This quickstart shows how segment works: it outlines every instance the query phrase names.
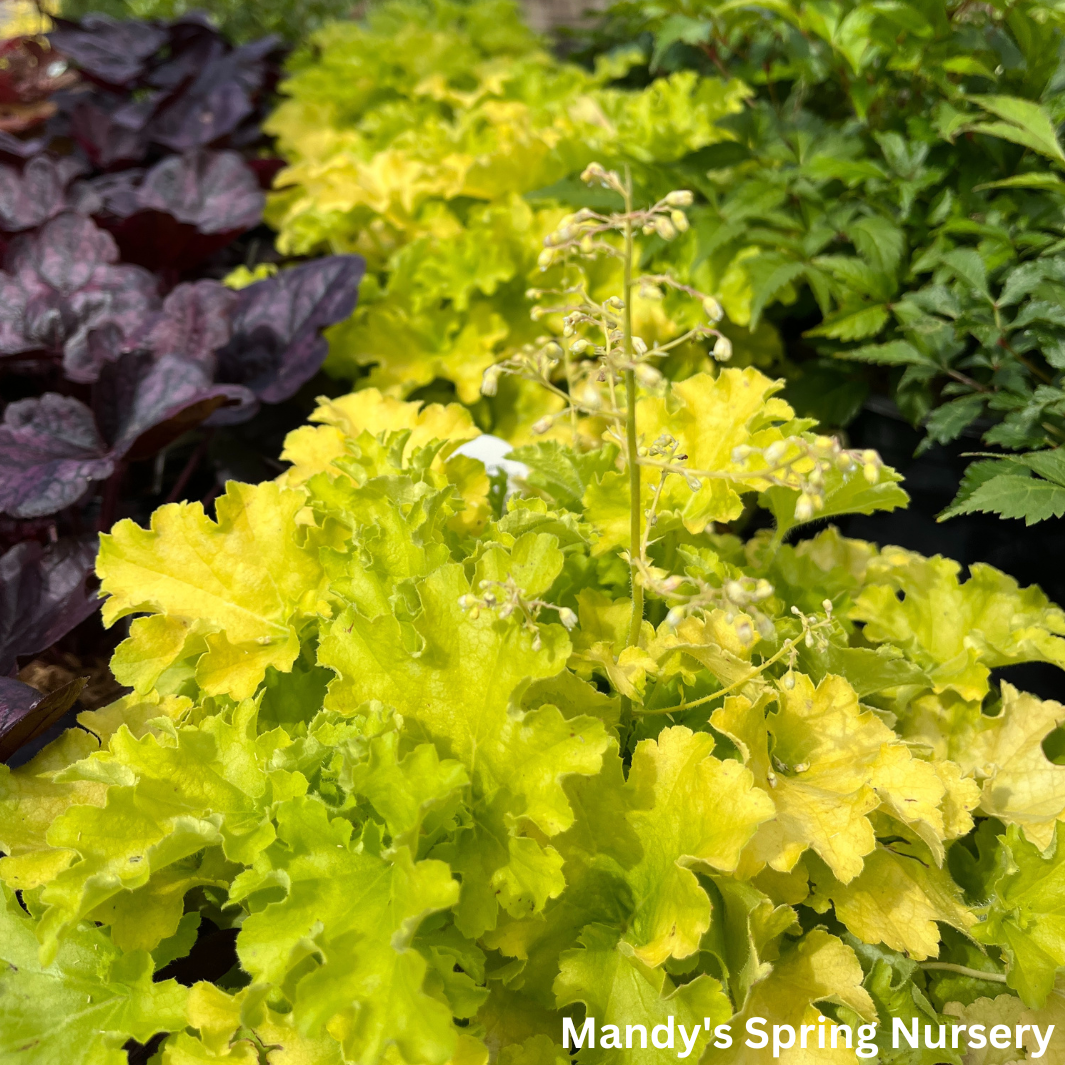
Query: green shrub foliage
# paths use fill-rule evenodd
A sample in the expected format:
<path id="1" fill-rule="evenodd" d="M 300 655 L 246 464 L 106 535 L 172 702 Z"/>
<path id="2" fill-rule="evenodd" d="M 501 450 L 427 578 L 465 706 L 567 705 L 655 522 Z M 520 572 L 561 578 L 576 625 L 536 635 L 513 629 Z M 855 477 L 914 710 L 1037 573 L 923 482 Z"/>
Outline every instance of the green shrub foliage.
<path id="1" fill-rule="evenodd" d="M 488 394 L 510 379 L 564 394 L 537 441 L 515 452 L 526 471 L 512 487 L 465 452 L 479 433 L 466 407 L 403 401 L 372 388 L 327 401 L 285 443 L 288 468 L 274 483 L 229 485 L 211 519 L 198 503 L 162 506 L 147 529 L 123 520 L 103 540 L 98 563 L 107 623 L 134 617 L 112 667 L 131 695 L 91 714 L 21 769 L 0 769 L 0 1061 L 120 1063 L 123 1042 L 166 1031 L 162 1063 L 566 1063 L 561 1018 L 699 1030 L 693 1061 L 762 1061 L 741 1042 L 746 1017 L 780 1024 L 879 1023 L 880 1061 L 961 1063 L 961 1052 L 892 1049 L 891 1016 L 927 1023 L 1058 1023 L 1065 768 L 1057 763 L 1064 708 L 994 679 L 992 670 L 1029 661 L 1065 666 L 1065 615 L 1038 591 L 980 564 L 963 580 L 955 562 L 843 538 L 831 527 L 794 545 L 784 535 L 809 519 L 904 506 L 899 478 L 871 452 L 849 452 L 795 412 L 757 368 L 725 366 L 672 382 L 660 372 L 674 349 L 634 330 L 636 300 L 690 302 L 691 327 L 677 339 L 731 357 L 716 298 L 636 262 L 636 236 L 682 232 L 692 193 L 673 190 L 643 209 L 626 177 L 594 165 L 584 175 L 622 207 L 562 217 L 543 256 L 560 285 L 532 296 L 553 334 L 489 369 Z M 235 932 L 237 965 L 215 980 L 184 988 L 160 970 L 186 954 L 206 922 Z M 777 526 L 743 542 L 726 528 L 755 497 L 774 514 Z M 584 1046 L 579 1062 L 656 1061 L 637 1043 L 632 1049 Z M 784 1052 L 787 1060 L 859 1061 L 844 1049 Z M 598 294 L 604 264 L 616 264 L 622 280 L 608 297 Z M 733 1023 L 730 1049 L 710 1048 L 714 1025 Z"/>
<path id="2" fill-rule="evenodd" d="M 349 16 L 355 5 L 352 0 L 257 0 L 253 4 L 243 0 L 60 0 L 58 7 L 65 18 L 80 19 L 91 14 L 105 14 L 115 19 L 172 20 L 195 11 L 206 12 L 228 37 L 239 42 L 246 42 L 268 34 L 276 34 L 291 43 L 300 42 L 311 32 L 328 21 Z"/>
<path id="3" fill-rule="evenodd" d="M 979 510 L 1035 521 L 1065 513 L 1065 481 L 1057 448 L 1065 436 L 1062 330 L 1064 155 L 1055 131 L 1065 112 L 1062 12 L 1054 3 L 874 2 L 726 4 L 666 0 L 658 4 L 616 3 L 598 49 L 640 38 L 651 70 L 660 76 L 682 68 L 743 79 L 757 94 L 743 116 L 728 123 L 740 141 L 732 157 L 712 162 L 699 187 L 711 208 L 695 226 L 719 276 L 739 268 L 746 283 L 751 321 L 767 313 L 788 339 L 789 353 L 806 359 L 807 382 L 795 392 L 837 424 L 856 410 L 870 384 L 889 387 L 905 416 L 925 426 L 926 444 L 968 437 L 1004 452 L 1019 452 L 1017 460 L 978 463 L 968 474 L 950 514 Z M 884 368 L 872 376 L 854 364 Z"/>

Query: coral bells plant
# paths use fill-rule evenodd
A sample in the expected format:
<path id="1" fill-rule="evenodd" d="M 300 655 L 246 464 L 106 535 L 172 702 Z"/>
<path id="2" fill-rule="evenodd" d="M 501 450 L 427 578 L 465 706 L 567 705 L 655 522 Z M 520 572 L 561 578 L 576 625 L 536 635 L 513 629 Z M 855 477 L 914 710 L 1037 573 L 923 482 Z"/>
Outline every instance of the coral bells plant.
<path id="1" fill-rule="evenodd" d="M 893 1047 L 891 1023 L 1027 1025 L 1010 1054 L 1038 1053 L 1030 1026 L 1060 1022 L 1062 828 L 1061 704 L 1020 692 L 999 671 L 1029 661 L 1065 666 L 1065 615 L 1041 594 L 984 565 L 961 580 L 957 563 L 841 537 L 830 525 L 802 540 L 788 534 L 808 521 L 906 504 L 893 470 L 814 432 L 758 370 L 727 367 L 671 383 L 655 369 L 667 350 L 631 329 L 631 301 L 641 287 L 696 300 L 692 338 L 727 361 L 713 297 L 637 270 L 633 234 L 683 229 L 686 192 L 638 209 L 623 176 L 594 166 L 585 175 L 620 192 L 624 209 L 575 213 L 549 239 L 543 262 L 563 269 L 562 289 L 534 295 L 548 336 L 489 372 L 539 380 L 556 400 L 539 441 L 515 452 L 526 472 L 511 485 L 466 453 L 478 432 L 467 408 L 406 402 L 370 389 L 327 401 L 285 441 L 286 470 L 274 483 L 228 485 L 212 519 L 197 502 L 161 506 L 147 529 L 125 519 L 103 538 L 97 564 L 107 625 L 132 618 L 111 665 L 130 695 L 91 713 L 22 768 L 0 768 L 0 1060 L 121 1063 L 138 1043 L 163 1062 L 478 1063 L 651 1062 L 662 1052 L 623 1035 L 629 1025 L 682 1029 L 689 1060 L 762 1061 L 743 1041 L 746 1023 L 865 1026 L 880 1061 L 961 1063 L 963 1050 Z M 619 260 L 624 283 L 612 297 L 592 299 L 585 278 L 603 258 Z M 744 542 L 727 530 L 743 511 L 761 505 L 775 523 Z M 857 1049 L 782 1051 L 786 1060 L 858 1060 Z"/>

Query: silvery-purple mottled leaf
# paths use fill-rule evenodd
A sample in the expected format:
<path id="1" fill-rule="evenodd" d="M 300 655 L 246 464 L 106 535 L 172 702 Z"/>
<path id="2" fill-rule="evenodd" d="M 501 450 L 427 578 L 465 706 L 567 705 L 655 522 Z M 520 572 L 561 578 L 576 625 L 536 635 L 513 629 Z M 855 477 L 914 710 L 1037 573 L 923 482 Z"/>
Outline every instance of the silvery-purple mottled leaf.
<path id="1" fill-rule="evenodd" d="M 26 294 L 18 279 L 0 271 L 0 354 L 5 355 L 15 354 L 31 350 L 39 346 L 26 334 L 25 317 L 27 299 Z"/>
<path id="2" fill-rule="evenodd" d="M 97 81 L 116 87 L 125 86 L 139 77 L 145 70 L 146 61 L 167 42 L 167 32 L 157 25 L 139 20 L 119 22 L 102 15 L 88 15 L 79 24 L 60 19 L 57 28 L 48 35 L 51 45 L 74 63 L 84 74 Z"/>
<path id="3" fill-rule="evenodd" d="M 154 454 L 185 432 L 199 425 L 216 410 L 227 405 L 240 406 L 251 415 L 255 408 L 255 397 L 246 389 L 236 385 L 214 384 L 209 368 L 174 354 L 157 359 L 144 352 L 123 355 L 120 359 L 103 367 L 93 393 L 93 405 L 100 427 L 111 443 L 114 455 L 134 460 Z"/>
<path id="4" fill-rule="evenodd" d="M 156 279 L 146 270 L 137 266 L 123 264 L 118 266 L 102 265 L 96 268 L 88 284 L 72 295 L 68 302 L 77 325 L 64 342 L 63 367 L 68 377 L 75 381 L 88 383 L 95 380 L 104 362 L 115 359 L 127 349 L 127 342 L 142 333 L 146 323 L 159 305 Z"/>
<path id="5" fill-rule="evenodd" d="M 6 158 L 13 161 L 29 159 L 43 151 L 47 145 L 47 140 L 43 138 L 36 138 L 28 140 L 21 139 L 6 131 L 0 131 L 0 158 Z"/>
<path id="6" fill-rule="evenodd" d="M 0 511 L 19 518 L 33 518 L 55 513 L 80 499 L 93 481 L 105 479 L 113 471 L 113 461 L 100 437 L 91 410 L 75 398 L 48 393 L 41 397 L 16 401 L 7 406 L 0 429 Z"/>
<path id="7" fill-rule="evenodd" d="M 203 280 L 179 285 L 167 296 L 161 313 L 148 333 L 145 342 L 155 356 L 176 355 L 201 363 L 213 375 L 215 365 L 214 352 L 228 341 L 231 333 L 230 318 L 238 294 L 216 281 Z"/>
<path id="8" fill-rule="evenodd" d="M 65 213 L 51 220 L 38 233 L 16 237 L 9 249 L 5 264 L 16 277 L 11 281 L 0 281 L 0 292 L 10 296 L 10 305 L 0 312 L 0 349 L 7 352 L 37 350 L 63 353 L 64 371 L 73 380 L 87 383 L 95 379 L 103 362 L 118 357 L 159 307 L 156 278 L 139 266 L 113 265 L 118 253 L 113 238 L 81 215 Z"/>
<path id="9" fill-rule="evenodd" d="M 154 210 L 169 214 L 181 222 L 192 225 L 205 234 L 250 229 L 260 222 L 265 199 L 254 173 L 237 153 L 196 150 L 168 157 L 147 172 L 137 192 L 136 205 L 143 210 Z"/>
<path id="10" fill-rule="evenodd" d="M 300 265 L 241 290 L 233 318 L 233 336 L 218 352 L 218 380 L 244 385 L 265 402 L 276 403 L 288 398 L 320 368 L 329 348 L 320 331 L 348 317 L 354 309 L 365 264 L 360 256 L 346 255 L 325 258 Z"/>
<path id="11" fill-rule="evenodd" d="M 109 215 L 124 219 L 134 214 L 140 209 L 138 201 L 138 187 L 145 173 L 144 168 L 130 168 L 75 183 L 70 194 L 72 208 L 79 213 L 92 216 Z"/>
<path id="12" fill-rule="evenodd" d="M 15 666 L 18 657 L 34 654 L 49 647 L 93 612 L 100 605 L 95 593 L 86 586 L 93 570 L 97 547 L 96 539 L 87 540 L 62 539 L 58 542 L 44 545 L 32 540 L 19 543 L 0 556 L 0 674 L 9 674 Z"/>
<path id="13" fill-rule="evenodd" d="M 0 676 L 0 762 L 5 762 L 22 747 L 34 740 L 62 718 L 73 705 L 86 683 L 86 678 L 76 678 L 51 693 L 45 694 L 17 680 Z"/>
<path id="14" fill-rule="evenodd" d="M 38 233 L 17 237 L 11 244 L 5 258 L 7 272 L 22 276 L 31 273 L 61 294 L 69 295 L 88 283 L 98 265 L 118 262 L 118 249 L 111 235 L 80 214 L 64 213 L 48 222 Z"/>
<path id="15" fill-rule="evenodd" d="M 12 167 L 0 166 L 0 227 L 10 233 L 35 228 L 65 210 L 67 206 L 67 186 L 83 169 L 83 165 L 71 157 L 55 159 L 46 155 L 39 155 L 29 161 L 21 172 Z"/>

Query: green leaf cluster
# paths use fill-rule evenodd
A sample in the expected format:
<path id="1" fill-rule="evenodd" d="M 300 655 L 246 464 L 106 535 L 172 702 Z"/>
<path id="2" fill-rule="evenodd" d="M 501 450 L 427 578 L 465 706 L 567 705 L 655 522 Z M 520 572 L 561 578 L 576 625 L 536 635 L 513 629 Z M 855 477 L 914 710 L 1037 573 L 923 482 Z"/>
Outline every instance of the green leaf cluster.
<path id="1" fill-rule="evenodd" d="M 1060 882 L 1065 850 L 1065 768 L 1054 758 L 1065 707 L 995 682 L 991 670 L 1033 660 L 1065 667 L 1065 613 L 988 566 L 961 580 L 956 563 L 843 538 L 832 527 L 794 546 L 767 532 L 744 543 L 722 528 L 759 493 L 788 529 L 800 494 L 736 457 L 811 431 L 757 369 L 728 368 L 639 396 L 642 432 L 656 434 L 660 417 L 705 473 L 703 488 L 661 494 L 650 561 L 702 596 L 704 608 L 678 619 L 650 585 L 642 629 L 631 643 L 627 544 L 615 534 L 620 453 L 611 442 L 580 454 L 554 440 L 521 449 L 529 475 L 507 495 L 461 447 L 478 433 L 466 408 L 405 402 L 370 389 L 322 403 L 312 422 L 287 439 L 288 470 L 273 484 L 228 486 L 212 519 L 196 504 L 165 505 L 146 529 L 124 520 L 104 537 L 98 564 L 108 622 L 134 617 L 112 667 L 131 694 L 79 722 L 22 768 L 0 767 L 0 1062 L 122 1062 L 124 1043 L 166 1033 L 161 1063 L 433 1065 L 564 1061 L 561 1018 L 594 1015 L 598 1024 L 724 1023 L 759 1014 L 779 1024 L 913 1015 L 931 1024 L 992 998 L 1001 1014 L 1042 1020 L 1065 957 Z M 152 976 L 188 952 L 203 922 L 235 930 L 238 965 L 219 979 L 187 988 Z M 906 503 L 894 472 L 857 467 L 824 482 L 824 513 L 869 512 Z M 580 1061 L 650 1061 L 640 1048 L 581 1050 Z M 705 1031 L 695 1053 L 733 1060 L 746 1050 L 712 1051 Z M 931 1061 L 884 1045 L 885 1060 Z"/>

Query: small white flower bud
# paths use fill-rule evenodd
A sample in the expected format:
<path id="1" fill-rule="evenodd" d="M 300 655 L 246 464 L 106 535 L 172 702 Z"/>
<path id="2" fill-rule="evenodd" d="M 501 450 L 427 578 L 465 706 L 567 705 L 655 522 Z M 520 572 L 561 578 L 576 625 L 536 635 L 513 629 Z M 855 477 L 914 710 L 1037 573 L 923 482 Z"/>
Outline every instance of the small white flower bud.
<path id="1" fill-rule="evenodd" d="M 705 296 L 702 301 L 702 305 L 705 312 L 712 322 L 719 322 L 724 316 L 724 311 L 719 301 L 712 296 Z"/>
<path id="2" fill-rule="evenodd" d="M 488 367 L 485 371 L 482 378 L 481 391 L 483 395 L 490 396 L 495 396 L 498 391 L 498 382 L 502 372 L 502 368 L 497 365 Z"/>
<path id="3" fill-rule="evenodd" d="M 692 205 L 694 201 L 694 194 L 689 190 L 674 190 L 665 197 L 665 202 L 667 206 L 679 208 L 688 207 Z"/>
<path id="4" fill-rule="evenodd" d="M 733 352 L 732 343 L 725 335 L 719 335 L 715 342 L 712 353 L 714 358 L 721 362 L 726 362 L 731 359 Z"/>
<path id="5" fill-rule="evenodd" d="M 777 440 L 773 442 L 765 449 L 764 454 L 765 461 L 771 466 L 776 466 L 784 457 L 786 450 L 786 445 L 784 441 Z"/>
<path id="6" fill-rule="evenodd" d="M 577 624 L 578 620 L 577 616 L 574 611 L 568 608 L 563 608 L 558 612 L 559 621 L 568 631 L 572 631 Z"/>
<path id="7" fill-rule="evenodd" d="M 807 493 L 803 492 L 799 496 L 798 500 L 795 507 L 794 516 L 796 521 L 803 522 L 810 520 L 813 516 L 814 512 L 814 507 L 812 499 Z"/>
<path id="8" fill-rule="evenodd" d="M 549 416 L 544 416 L 535 422 L 531 428 L 531 432 L 537 435 L 541 435 L 547 432 L 551 429 L 554 420 Z"/>
<path id="9" fill-rule="evenodd" d="M 659 370 L 653 366 L 647 363 L 639 363 L 634 370 L 634 374 L 638 382 L 646 388 L 655 388 L 660 384 L 663 378 Z"/>
<path id="10" fill-rule="evenodd" d="M 673 210 L 670 215 L 671 220 L 678 233 L 686 232 L 690 227 L 689 221 L 686 214 L 680 210 Z"/>
<path id="11" fill-rule="evenodd" d="M 659 216 L 655 220 L 653 228 L 655 233 L 664 240 L 669 241 L 673 239 L 677 236 L 677 230 L 671 220 L 663 216 Z"/>

